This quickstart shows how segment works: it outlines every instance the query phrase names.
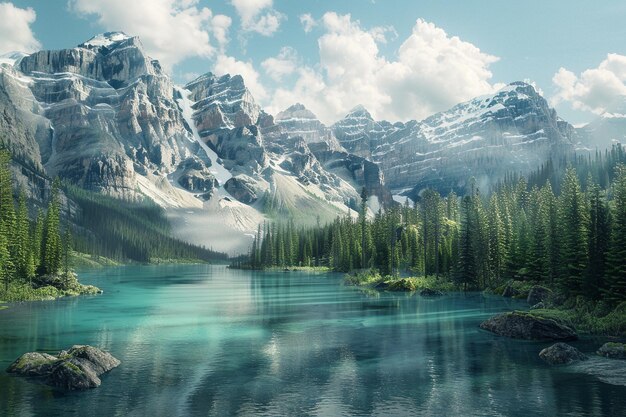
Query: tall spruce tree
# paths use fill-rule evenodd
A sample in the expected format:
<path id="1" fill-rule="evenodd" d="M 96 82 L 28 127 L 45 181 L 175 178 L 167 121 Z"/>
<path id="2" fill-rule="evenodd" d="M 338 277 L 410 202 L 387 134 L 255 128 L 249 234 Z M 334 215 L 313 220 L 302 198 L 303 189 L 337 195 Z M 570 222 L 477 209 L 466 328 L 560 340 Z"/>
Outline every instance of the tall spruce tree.
<path id="1" fill-rule="evenodd" d="M 607 277 L 608 291 L 605 292 L 606 297 L 612 301 L 617 302 L 626 300 L 626 166 L 621 164 L 615 168 L 615 178 L 613 186 L 611 246 L 608 255 L 608 264 Z"/>
<path id="2" fill-rule="evenodd" d="M 563 272 L 561 280 L 561 288 L 570 295 L 579 295 L 583 293 L 583 277 L 587 267 L 588 257 L 587 241 L 588 237 L 588 217 L 585 208 L 585 201 L 576 172 L 573 167 L 567 167 L 562 186 L 562 192 L 560 200 L 561 209 L 559 219 L 560 223 L 559 234 L 562 242 L 561 261 Z"/>

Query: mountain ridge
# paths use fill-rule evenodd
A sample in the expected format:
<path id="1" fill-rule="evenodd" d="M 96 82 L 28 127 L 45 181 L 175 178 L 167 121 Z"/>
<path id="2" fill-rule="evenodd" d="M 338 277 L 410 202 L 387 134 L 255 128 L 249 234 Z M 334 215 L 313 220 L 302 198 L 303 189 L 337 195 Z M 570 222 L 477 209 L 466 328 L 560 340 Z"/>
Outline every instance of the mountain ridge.
<path id="1" fill-rule="evenodd" d="M 156 61 L 147 56 L 139 38 L 120 32 L 106 32 L 68 49 L 38 51 L 29 55 L 13 54 L 0 59 L 0 109 L 5 109 L 9 122 L 0 123 L 0 132 L 11 139 L 9 144 L 32 171 L 62 178 L 85 189 L 125 199 L 150 198 L 167 209 L 180 235 L 204 245 L 209 241 L 197 229 L 204 224 L 236 231 L 238 242 L 224 250 L 244 249 L 259 224 L 274 217 L 294 217 L 305 224 L 317 221 L 318 216 L 328 221 L 340 214 L 354 213 L 362 187 L 370 194 L 370 213 L 409 197 L 416 201 L 424 188 L 433 187 L 443 191 L 463 189 L 471 176 L 484 186 L 510 172 L 530 172 L 546 160 L 573 151 L 583 134 L 561 119 L 531 85 L 515 81 L 492 95 L 475 98 L 419 121 L 395 122 L 374 119 L 363 104 L 355 107 L 331 126 L 326 126 L 304 105 L 297 103 L 273 116 L 265 112 L 252 95 L 241 75 L 218 75 L 208 72 L 182 86 L 175 84 Z M 31 183 L 23 168 L 13 170 L 23 183 Z M 42 185 L 30 185 L 33 196 Z"/>

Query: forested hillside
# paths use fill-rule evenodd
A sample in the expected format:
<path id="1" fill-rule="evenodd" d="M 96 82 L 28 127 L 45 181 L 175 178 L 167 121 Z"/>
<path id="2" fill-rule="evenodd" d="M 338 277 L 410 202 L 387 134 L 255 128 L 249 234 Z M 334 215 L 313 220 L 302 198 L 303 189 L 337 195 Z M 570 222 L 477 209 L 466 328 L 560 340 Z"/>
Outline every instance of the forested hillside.
<path id="1" fill-rule="evenodd" d="M 141 262 L 150 262 L 157 259 L 174 260 L 226 260 L 228 255 L 197 246 L 172 237 L 170 233 L 170 225 L 161 207 L 146 199 L 142 201 L 126 201 L 109 197 L 68 185 L 66 189 L 68 197 L 77 204 L 80 209 L 75 222 L 80 226 L 76 231 L 75 248 L 81 252 L 103 256 L 120 261 L 131 260 Z"/>
<path id="2" fill-rule="evenodd" d="M 413 207 L 407 205 L 377 213 L 373 220 L 365 219 L 364 212 L 367 196 L 363 195 L 361 212 L 358 221 L 346 216 L 336 219 L 333 223 L 315 228 L 297 228 L 291 223 L 265 225 L 258 233 L 251 250 L 249 264 L 253 268 L 299 265 L 326 265 L 338 271 L 348 271 L 364 268 L 375 268 L 385 275 L 393 275 L 399 271 L 451 280 L 464 289 L 494 288 L 511 279 L 541 282 L 561 289 L 566 296 L 582 296 L 594 299 L 605 298 L 615 302 L 626 299 L 626 168 L 626 156 L 621 145 L 591 157 L 574 157 L 570 160 L 550 161 L 527 178 L 509 175 L 506 180 L 486 192 L 471 184 L 464 196 L 460 197 L 453 193 L 443 197 L 437 192 L 428 189 L 421 196 L 421 201 Z"/>

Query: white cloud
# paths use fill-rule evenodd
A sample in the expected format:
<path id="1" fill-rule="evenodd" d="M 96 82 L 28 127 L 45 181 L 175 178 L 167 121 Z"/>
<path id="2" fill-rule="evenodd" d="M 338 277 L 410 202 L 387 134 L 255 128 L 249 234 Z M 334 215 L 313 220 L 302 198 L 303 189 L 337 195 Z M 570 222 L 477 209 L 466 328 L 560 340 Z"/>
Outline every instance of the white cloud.
<path id="1" fill-rule="evenodd" d="M 266 74 L 276 81 L 281 81 L 284 77 L 292 74 L 296 71 L 297 65 L 297 53 L 292 47 L 282 47 L 277 57 L 271 57 L 263 61 L 261 65 L 263 68 Z"/>
<path id="2" fill-rule="evenodd" d="M 243 78 L 246 86 L 250 91 L 256 100 L 261 101 L 265 100 L 268 94 L 258 78 L 261 78 L 251 62 L 240 61 L 231 56 L 221 55 L 217 57 L 213 71 L 217 76 L 226 74 L 235 75 L 241 75 Z"/>
<path id="3" fill-rule="evenodd" d="M 311 32 L 316 25 L 317 27 L 317 21 L 313 18 L 311 14 L 307 13 L 306 13 L 299 16 L 300 21 L 303 27 L 303 30 L 307 33 Z"/>
<path id="4" fill-rule="evenodd" d="M 225 15 L 221 15 L 217 14 L 212 18 L 211 23 L 212 33 L 217 42 L 222 52 L 226 46 L 228 42 L 228 35 L 229 29 L 232 23 L 231 18 Z"/>
<path id="5" fill-rule="evenodd" d="M 608 54 L 606 59 L 596 68 L 588 69 L 578 75 L 564 68 L 560 68 L 558 72 L 551 78 L 557 89 L 557 93 L 551 99 L 551 104 L 556 105 L 563 102 L 569 102 L 574 109 L 588 111 L 598 114 L 604 112 L 616 99 L 626 96 L 626 56 L 617 54 Z"/>
<path id="6" fill-rule="evenodd" d="M 241 20 L 241 27 L 246 32 L 255 32 L 265 36 L 270 36 L 278 30 L 282 21 L 287 17 L 283 14 L 278 12 L 272 8 L 273 4 L 273 0 L 231 0 L 232 5 L 234 6 Z"/>
<path id="7" fill-rule="evenodd" d="M 297 68 L 298 78 L 294 86 L 278 88 L 273 94 L 269 110 L 276 113 L 297 101 L 306 105 L 326 123 L 331 123 L 344 116 L 348 110 L 359 104 L 365 105 L 374 117 L 394 120 L 420 119 L 462 101 L 497 90 L 501 85 L 491 83 L 492 74 L 488 67 L 499 59 L 481 51 L 478 47 L 455 36 L 449 36 L 443 29 L 421 19 L 417 20 L 409 37 L 402 44 L 393 60 L 388 59 L 381 54 L 378 45 L 396 32 L 391 28 L 374 28 L 369 30 L 362 28 L 360 22 L 352 20 L 351 16 L 329 12 L 324 15 L 321 21 L 325 32 L 318 40 L 320 59 L 319 66 Z"/>
<path id="8" fill-rule="evenodd" d="M 376 41 L 380 43 L 387 43 L 388 40 L 395 40 L 398 36 L 397 32 L 393 26 L 381 26 L 372 28 L 369 32 Z"/>
<path id="9" fill-rule="evenodd" d="M 96 15 L 100 26 L 107 30 L 121 30 L 133 35 L 139 36 L 148 53 L 155 58 L 159 59 L 164 66 L 169 69 L 186 58 L 197 56 L 208 57 L 215 55 L 217 46 L 222 51 L 228 40 L 227 35 L 231 22 L 229 17 L 222 15 L 214 15 L 209 8 L 197 6 L 199 0 L 69 0 L 69 8 L 77 14 L 87 16 Z M 216 39 L 217 45 L 213 44 L 212 37 Z"/>
<path id="10" fill-rule="evenodd" d="M 11 51 L 32 52 L 41 48 L 41 44 L 35 37 L 30 26 L 36 19 L 36 12 L 30 7 L 23 9 L 17 7 L 12 3 L 4 2 L 0 4 L 0 53 L 13 52 Z"/>

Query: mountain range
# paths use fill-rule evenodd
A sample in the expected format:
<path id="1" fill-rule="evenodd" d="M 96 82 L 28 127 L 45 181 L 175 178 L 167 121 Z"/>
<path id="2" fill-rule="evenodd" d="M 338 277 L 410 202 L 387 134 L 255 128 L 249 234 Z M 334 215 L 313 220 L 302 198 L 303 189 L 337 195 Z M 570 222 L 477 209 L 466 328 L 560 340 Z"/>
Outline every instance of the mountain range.
<path id="1" fill-rule="evenodd" d="M 549 159 L 612 144 L 612 139 L 621 140 L 626 132 L 626 111 L 616 110 L 579 130 L 560 118 L 539 93 L 528 83 L 514 82 L 494 94 L 476 98 L 422 120 L 395 123 L 375 120 L 363 105 L 357 107 L 331 126 L 326 126 L 302 104 L 296 104 L 273 116 L 262 110 L 240 75 L 203 75 L 184 86 L 175 85 L 158 62 L 147 55 L 139 39 L 120 32 L 100 34 L 72 49 L 38 51 L 29 55 L 14 53 L 0 57 L 0 143 L 12 151 L 14 175 L 33 200 L 43 199 L 51 177 L 57 177 L 79 187 L 113 197 L 134 200 L 148 197 L 165 209 L 176 234 L 186 240 L 233 253 L 246 249 L 259 224 L 267 220 L 291 218 L 303 225 L 329 221 L 341 214 L 355 213 L 363 187 L 369 193 L 369 210 L 373 212 L 409 198 L 416 202 L 424 189 L 431 186 L 441 191 L 462 190 L 473 176 L 481 187 L 487 187 L 510 172 L 525 173 L 538 168 Z"/>

